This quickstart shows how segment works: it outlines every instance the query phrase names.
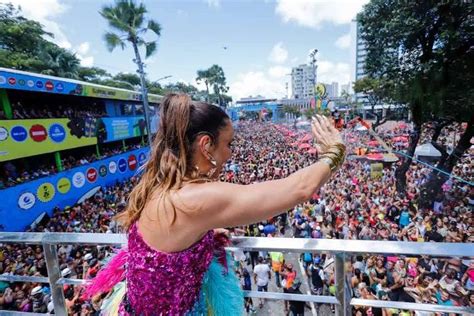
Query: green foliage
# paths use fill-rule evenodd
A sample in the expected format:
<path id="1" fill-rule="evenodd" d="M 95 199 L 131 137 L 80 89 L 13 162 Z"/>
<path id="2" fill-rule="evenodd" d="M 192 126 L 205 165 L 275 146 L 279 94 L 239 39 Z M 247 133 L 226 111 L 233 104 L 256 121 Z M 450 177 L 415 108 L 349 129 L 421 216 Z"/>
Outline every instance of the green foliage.
<path id="1" fill-rule="evenodd" d="M 158 22 L 151 19 L 146 19 L 145 16 L 147 9 L 143 3 L 137 3 L 133 0 L 116 0 L 114 4 L 104 6 L 99 13 L 106 19 L 109 25 L 115 32 L 107 32 L 103 37 L 110 52 L 118 47 L 125 48 L 127 41 L 131 43 L 135 51 L 140 47 L 145 47 L 145 54 L 146 58 L 155 53 L 157 49 L 157 40 L 147 42 L 142 38 L 148 31 L 152 31 L 158 38 L 161 34 L 161 28 Z"/>
<path id="2" fill-rule="evenodd" d="M 45 31 L 40 23 L 24 18 L 21 14 L 21 10 L 16 8 L 11 4 L 0 4 L 0 66 L 4 67 L 37 72 L 52 75 L 71 78 L 78 78 L 79 60 L 75 55 L 64 49 L 44 39 L 44 37 L 53 35 Z"/>
<path id="3" fill-rule="evenodd" d="M 220 105 L 225 105 L 232 100 L 230 97 L 225 95 L 229 89 L 226 84 L 226 80 L 224 72 L 221 66 L 214 64 L 210 68 L 203 70 L 197 70 L 197 76 L 196 81 L 200 81 L 205 83 L 206 87 L 207 95 L 207 102 L 215 102 Z M 209 94 L 209 88 L 212 87 L 215 96 L 211 100 L 211 96 Z"/>
<path id="4" fill-rule="evenodd" d="M 474 27 L 472 22 L 473 6 L 467 2 L 459 1 L 444 1 L 440 2 L 424 1 L 400 3 L 394 0 L 371 0 L 357 18 L 360 23 L 362 37 L 366 42 L 367 55 L 366 60 L 366 70 L 369 76 L 390 84 L 390 97 L 397 103 L 407 104 L 412 107 L 415 123 L 419 124 L 436 116 L 447 116 L 463 121 L 470 112 L 470 101 L 473 95 L 473 88 L 468 83 L 474 79 L 474 52 L 471 44 Z"/>

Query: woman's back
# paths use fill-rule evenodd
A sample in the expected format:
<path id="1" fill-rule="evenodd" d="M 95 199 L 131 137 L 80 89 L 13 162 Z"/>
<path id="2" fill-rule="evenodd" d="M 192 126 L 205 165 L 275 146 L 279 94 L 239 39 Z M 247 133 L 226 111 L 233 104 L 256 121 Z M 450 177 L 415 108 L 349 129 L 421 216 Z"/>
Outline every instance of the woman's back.
<path id="1" fill-rule="evenodd" d="M 136 314 L 153 315 L 181 315 L 188 311 L 192 310 L 198 297 L 204 275 L 213 257 L 214 242 L 212 230 L 205 234 L 203 238 L 190 247 L 182 251 L 169 253 L 159 251 L 149 246 L 144 240 L 136 223 L 130 227 L 128 242 L 128 252 L 126 277 L 127 281 L 127 299 Z"/>

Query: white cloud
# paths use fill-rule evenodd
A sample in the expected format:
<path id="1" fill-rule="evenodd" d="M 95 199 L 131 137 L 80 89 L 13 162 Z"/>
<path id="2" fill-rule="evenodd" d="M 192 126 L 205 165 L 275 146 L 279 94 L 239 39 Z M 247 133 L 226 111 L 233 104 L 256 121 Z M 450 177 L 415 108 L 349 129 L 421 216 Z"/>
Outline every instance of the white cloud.
<path id="1" fill-rule="evenodd" d="M 280 42 L 276 44 L 275 44 L 270 53 L 269 58 L 270 61 L 276 63 L 283 63 L 287 60 L 288 56 L 288 52 L 283 45 L 283 44 L 284 43 Z"/>
<path id="2" fill-rule="evenodd" d="M 233 98 L 234 102 L 244 97 L 261 95 L 267 97 L 273 97 L 280 98 L 286 95 L 285 86 L 283 80 L 272 79 L 263 72 L 261 71 L 250 71 L 245 73 L 241 73 L 237 76 L 237 80 L 233 82 L 229 85 L 229 93 Z"/>
<path id="3" fill-rule="evenodd" d="M 350 33 L 348 33 L 338 38 L 335 43 L 336 46 L 342 49 L 346 49 L 350 47 L 351 42 L 351 38 Z"/>
<path id="4" fill-rule="evenodd" d="M 76 51 L 79 54 L 83 55 L 87 54 L 90 48 L 90 43 L 88 42 L 84 42 L 77 46 Z"/>
<path id="5" fill-rule="evenodd" d="M 322 0 L 318 1 L 314 0 L 277 0 L 276 13 L 281 16 L 284 22 L 295 22 L 300 25 L 313 28 L 320 28 L 323 23 L 330 23 L 338 25 L 349 23 L 369 0 Z"/>
<path id="6" fill-rule="evenodd" d="M 318 68 L 317 69 L 317 81 L 319 82 L 328 83 L 337 82 L 340 84 L 345 84 L 350 81 L 350 65 L 347 63 L 343 63 L 339 62 L 335 63 L 330 61 L 324 60 L 318 60 L 317 63 Z"/>
<path id="7" fill-rule="evenodd" d="M 37 21 L 43 25 L 45 30 L 53 34 L 54 38 L 50 39 L 59 46 L 70 50 L 72 46 L 63 31 L 60 25 L 56 22 L 52 20 L 59 16 L 69 8 L 59 0 L 41 0 L 41 3 L 35 0 L 0 0 L 3 3 L 11 3 L 16 7 L 20 6 L 24 17 Z"/>
<path id="8" fill-rule="evenodd" d="M 92 56 L 83 57 L 78 54 L 77 53 L 77 57 L 81 60 L 80 61 L 81 66 L 86 67 L 92 67 L 94 63 L 94 57 Z"/>
<path id="9" fill-rule="evenodd" d="M 291 68 L 282 66 L 274 66 L 270 68 L 269 67 L 268 74 L 272 77 L 277 79 L 284 78 L 287 74 L 291 73 Z"/>
<path id="10" fill-rule="evenodd" d="M 216 8 L 220 6 L 220 0 L 205 0 L 205 2 L 209 5 L 207 6 L 212 7 Z"/>
<path id="11" fill-rule="evenodd" d="M 94 62 L 94 57 L 92 56 L 85 56 L 88 54 L 90 47 L 90 43 L 88 42 L 83 42 L 76 47 L 74 48 L 77 58 L 79 58 L 81 65 L 85 67 L 92 67 Z"/>

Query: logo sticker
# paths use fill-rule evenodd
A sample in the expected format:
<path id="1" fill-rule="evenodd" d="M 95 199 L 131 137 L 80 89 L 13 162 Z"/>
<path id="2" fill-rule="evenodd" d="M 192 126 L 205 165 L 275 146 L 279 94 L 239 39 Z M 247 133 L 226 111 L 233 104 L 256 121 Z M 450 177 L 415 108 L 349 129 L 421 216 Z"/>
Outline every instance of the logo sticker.
<path id="1" fill-rule="evenodd" d="M 39 124 L 34 124 L 36 125 L 32 125 L 29 132 L 30 132 L 30 137 L 36 142 L 41 142 L 47 139 L 47 132 L 45 127 L 44 126 Z"/>
<path id="2" fill-rule="evenodd" d="M 27 210 L 34 206 L 36 199 L 35 195 L 30 192 L 26 192 L 22 194 L 21 194 L 18 200 L 18 206 L 22 209 Z"/>
<path id="3" fill-rule="evenodd" d="M 117 169 L 117 165 L 115 161 L 111 161 L 109 164 L 109 171 L 112 175 L 113 174 L 115 173 Z"/>
<path id="4" fill-rule="evenodd" d="M 101 165 L 99 168 L 99 174 L 101 177 L 105 177 L 107 174 L 107 167 L 105 165 Z"/>
<path id="5" fill-rule="evenodd" d="M 92 183 L 96 181 L 98 174 L 97 170 L 94 168 L 89 168 L 86 173 L 86 175 L 88 182 Z"/>
<path id="6" fill-rule="evenodd" d="M 28 136 L 28 133 L 26 129 L 22 126 L 14 126 L 10 131 L 12 139 L 17 142 L 22 142 L 26 140 Z"/>
<path id="7" fill-rule="evenodd" d="M 59 180 L 57 183 L 56 187 L 59 193 L 65 194 L 69 191 L 71 187 L 71 183 L 69 179 L 64 177 L 64 178 L 59 179 Z"/>
<path id="8" fill-rule="evenodd" d="M 0 141 L 3 141 L 7 139 L 8 137 L 8 130 L 6 128 L 2 127 L 0 127 Z"/>
<path id="9" fill-rule="evenodd" d="M 72 178 L 72 182 L 74 187 L 79 188 L 83 187 L 85 183 L 85 177 L 84 173 L 80 172 L 76 172 L 73 176 Z"/>
<path id="10" fill-rule="evenodd" d="M 128 159 L 128 163 L 129 169 L 133 171 L 134 170 L 136 169 L 137 165 L 137 160 L 135 155 L 130 155 Z"/>
<path id="11" fill-rule="evenodd" d="M 44 183 L 40 185 L 37 190 L 37 196 L 39 200 L 46 203 L 52 200 L 55 194 L 55 190 L 53 185 L 50 183 Z"/>
<path id="12" fill-rule="evenodd" d="M 122 159 L 119 159 L 118 164 L 118 168 L 121 173 L 124 173 L 127 169 L 127 165 L 128 165 L 126 160 L 124 158 L 120 158 Z"/>
<path id="13" fill-rule="evenodd" d="M 52 124 L 49 129 L 49 134 L 52 141 L 56 143 L 60 143 L 63 142 L 66 136 L 66 132 L 63 126 L 59 124 L 55 123 L 56 124 Z"/>

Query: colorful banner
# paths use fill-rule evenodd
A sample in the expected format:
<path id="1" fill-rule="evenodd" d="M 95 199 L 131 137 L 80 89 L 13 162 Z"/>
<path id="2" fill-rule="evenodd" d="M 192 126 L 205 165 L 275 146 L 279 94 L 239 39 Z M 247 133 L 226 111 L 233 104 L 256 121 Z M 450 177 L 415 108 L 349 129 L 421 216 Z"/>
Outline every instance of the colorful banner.
<path id="1" fill-rule="evenodd" d="M 96 132 L 96 119 L 90 118 L 85 118 L 71 119 L 64 118 L 60 119 L 43 119 L 21 120 L 0 120 L 0 162 L 25 157 L 79 147 L 93 145 L 97 143 Z"/>
<path id="2" fill-rule="evenodd" d="M 146 123 L 144 117 L 124 117 L 104 118 L 100 119 L 99 128 L 98 133 L 99 142 L 108 142 L 140 136 L 143 136 L 147 134 L 146 129 Z"/>
<path id="3" fill-rule="evenodd" d="M 2 203 L 0 203 L 0 231 L 22 231 L 44 212 L 51 215 L 54 207 L 64 208 L 79 203 L 92 196 L 102 188 L 112 185 L 119 181 L 123 181 L 137 174 L 138 169 L 147 161 L 148 147 L 135 150 L 78 167 L 53 175 L 1 190 Z"/>
<path id="4" fill-rule="evenodd" d="M 110 99 L 137 101 L 141 101 L 142 97 L 141 93 L 129 90 L 97 85 L 69 79 L 39 75 L 35 74 L 2 68 L 0 70 L 0 88 L 21 90 L 63 94 Z M 159 103 L 161 96 L 148 94 L 148 100 L 152 103 Z"/>

